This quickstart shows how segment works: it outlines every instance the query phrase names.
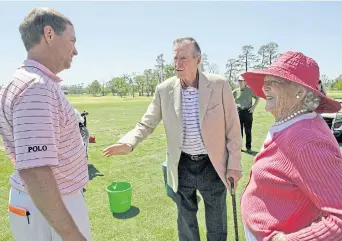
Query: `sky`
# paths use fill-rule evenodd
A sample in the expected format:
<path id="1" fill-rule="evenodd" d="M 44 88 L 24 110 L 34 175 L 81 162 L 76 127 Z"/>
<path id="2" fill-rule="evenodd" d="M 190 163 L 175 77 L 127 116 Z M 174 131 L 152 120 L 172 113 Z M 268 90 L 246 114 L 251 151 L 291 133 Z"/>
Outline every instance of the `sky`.
<path id="1" fill-rule="evenodd" d="M 34 2 L 0 1 L 0 84 L 8 81 L 15 70 L 26 57 L 26 51 L 21 40 L 18 28 L 21 21 L 34 7 L 49 7 L 59 11 L 71 19 L 74 25 L 77 39 L 76 47 L 79 53 L 73 60 L 71 68 L 58 74 L 63 80 L 62 85 L 83 84 L 87 85 L 94 80 L 107 81 L 122 74 L 143 73 L 144 69 L 154 68 L 157 56 L 162 53 L 168 64 L 172 62 L 172 41 L 178 37 L 191 36 L 197 40 L 203 52 L 207 54 L 209 62 L 219 66 L 220 74 L 224 74 L 226 61 L 231 58 L 237 58 L 243 45 L 253 45 L 257 51 L 260 46 L 272 41 L 278 43 L 280 52 L 290 51 L 298 51 L 315 59 L 320 67 L 321 74 L 326 74 L 330 78 L 335 78 L 342 73 L 342 16 L 341 12 L 342 2 L 276 2 L 272 1 L 258 2 L 238 1 L 234 2 L 228 1 L 164 1 L 82 2 L 54 1 Z"/>

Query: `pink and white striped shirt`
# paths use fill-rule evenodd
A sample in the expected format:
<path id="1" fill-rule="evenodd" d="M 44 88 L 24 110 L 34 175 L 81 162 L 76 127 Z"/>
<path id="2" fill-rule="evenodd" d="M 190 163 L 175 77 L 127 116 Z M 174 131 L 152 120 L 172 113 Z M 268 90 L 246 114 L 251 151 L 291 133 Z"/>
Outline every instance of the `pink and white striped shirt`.
<path id="1" fill-rule="evenodd" d="M 10 178 L 10 182 L 13 187 L 22 191 L 27 192 L 25 185 L 18 174 L 18 170 L 43 166 L 51 166 L 61 193 L 66 194 L 82 189 L 88 183 L 88 170 L 86 152 L 79 128 L 76 115 L 74 109 L 66 98 L 59 84 L 62 80 L 38 62 L 31 60 L 25 60 L 22 66 L 16 70 L 10 82 L 1 86 L 0 93 L 0 131 L 7 153 L 13 164 L 15 169 Z"/>

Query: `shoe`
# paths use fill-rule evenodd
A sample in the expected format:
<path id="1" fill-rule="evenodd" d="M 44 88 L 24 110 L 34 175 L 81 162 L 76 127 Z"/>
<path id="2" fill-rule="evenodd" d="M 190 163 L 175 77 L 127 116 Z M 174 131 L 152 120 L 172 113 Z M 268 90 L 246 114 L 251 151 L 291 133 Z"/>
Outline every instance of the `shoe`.
<path id="1" fill-rule="evenodd" d="M 248 154 L 252 154 L 252 150 L 251 149 L 247 149 L 246 151 Z"/>

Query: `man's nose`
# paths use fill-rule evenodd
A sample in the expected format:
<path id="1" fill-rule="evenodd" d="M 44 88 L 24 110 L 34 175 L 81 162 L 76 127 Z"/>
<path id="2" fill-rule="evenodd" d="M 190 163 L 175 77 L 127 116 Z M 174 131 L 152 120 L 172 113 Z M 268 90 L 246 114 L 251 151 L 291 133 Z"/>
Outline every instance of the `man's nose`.
<path id="1" fill-rule="evenodd" d="M 74 49 L 73 53 L 75 56 L 78 55 L 78 52 L 75 46 Z"/>
<path id="2" fill-rule="evenodd" d="M 177 59 L 176 61 L 175 59 L 175 64 L 176 68 L 178 68 L 182 67 L 182 65 L 181 61 Z"/>

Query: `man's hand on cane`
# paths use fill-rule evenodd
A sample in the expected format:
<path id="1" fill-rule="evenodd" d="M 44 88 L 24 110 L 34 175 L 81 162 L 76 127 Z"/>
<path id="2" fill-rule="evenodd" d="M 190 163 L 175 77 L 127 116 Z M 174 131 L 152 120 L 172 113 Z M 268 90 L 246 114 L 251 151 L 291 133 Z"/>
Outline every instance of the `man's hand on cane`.
<path id="1" fill-rule="evenodd" d="M 234 182 L 234 190 L 235 192 L 237 188 L 237 184 L 240 179 L 242 176 L 241 171 L 229 169 L 227 169 L 226 176 L 226 180 L 229 186 L 231 185 L 229 179 L 230 177 L 233 178 Z"/>

